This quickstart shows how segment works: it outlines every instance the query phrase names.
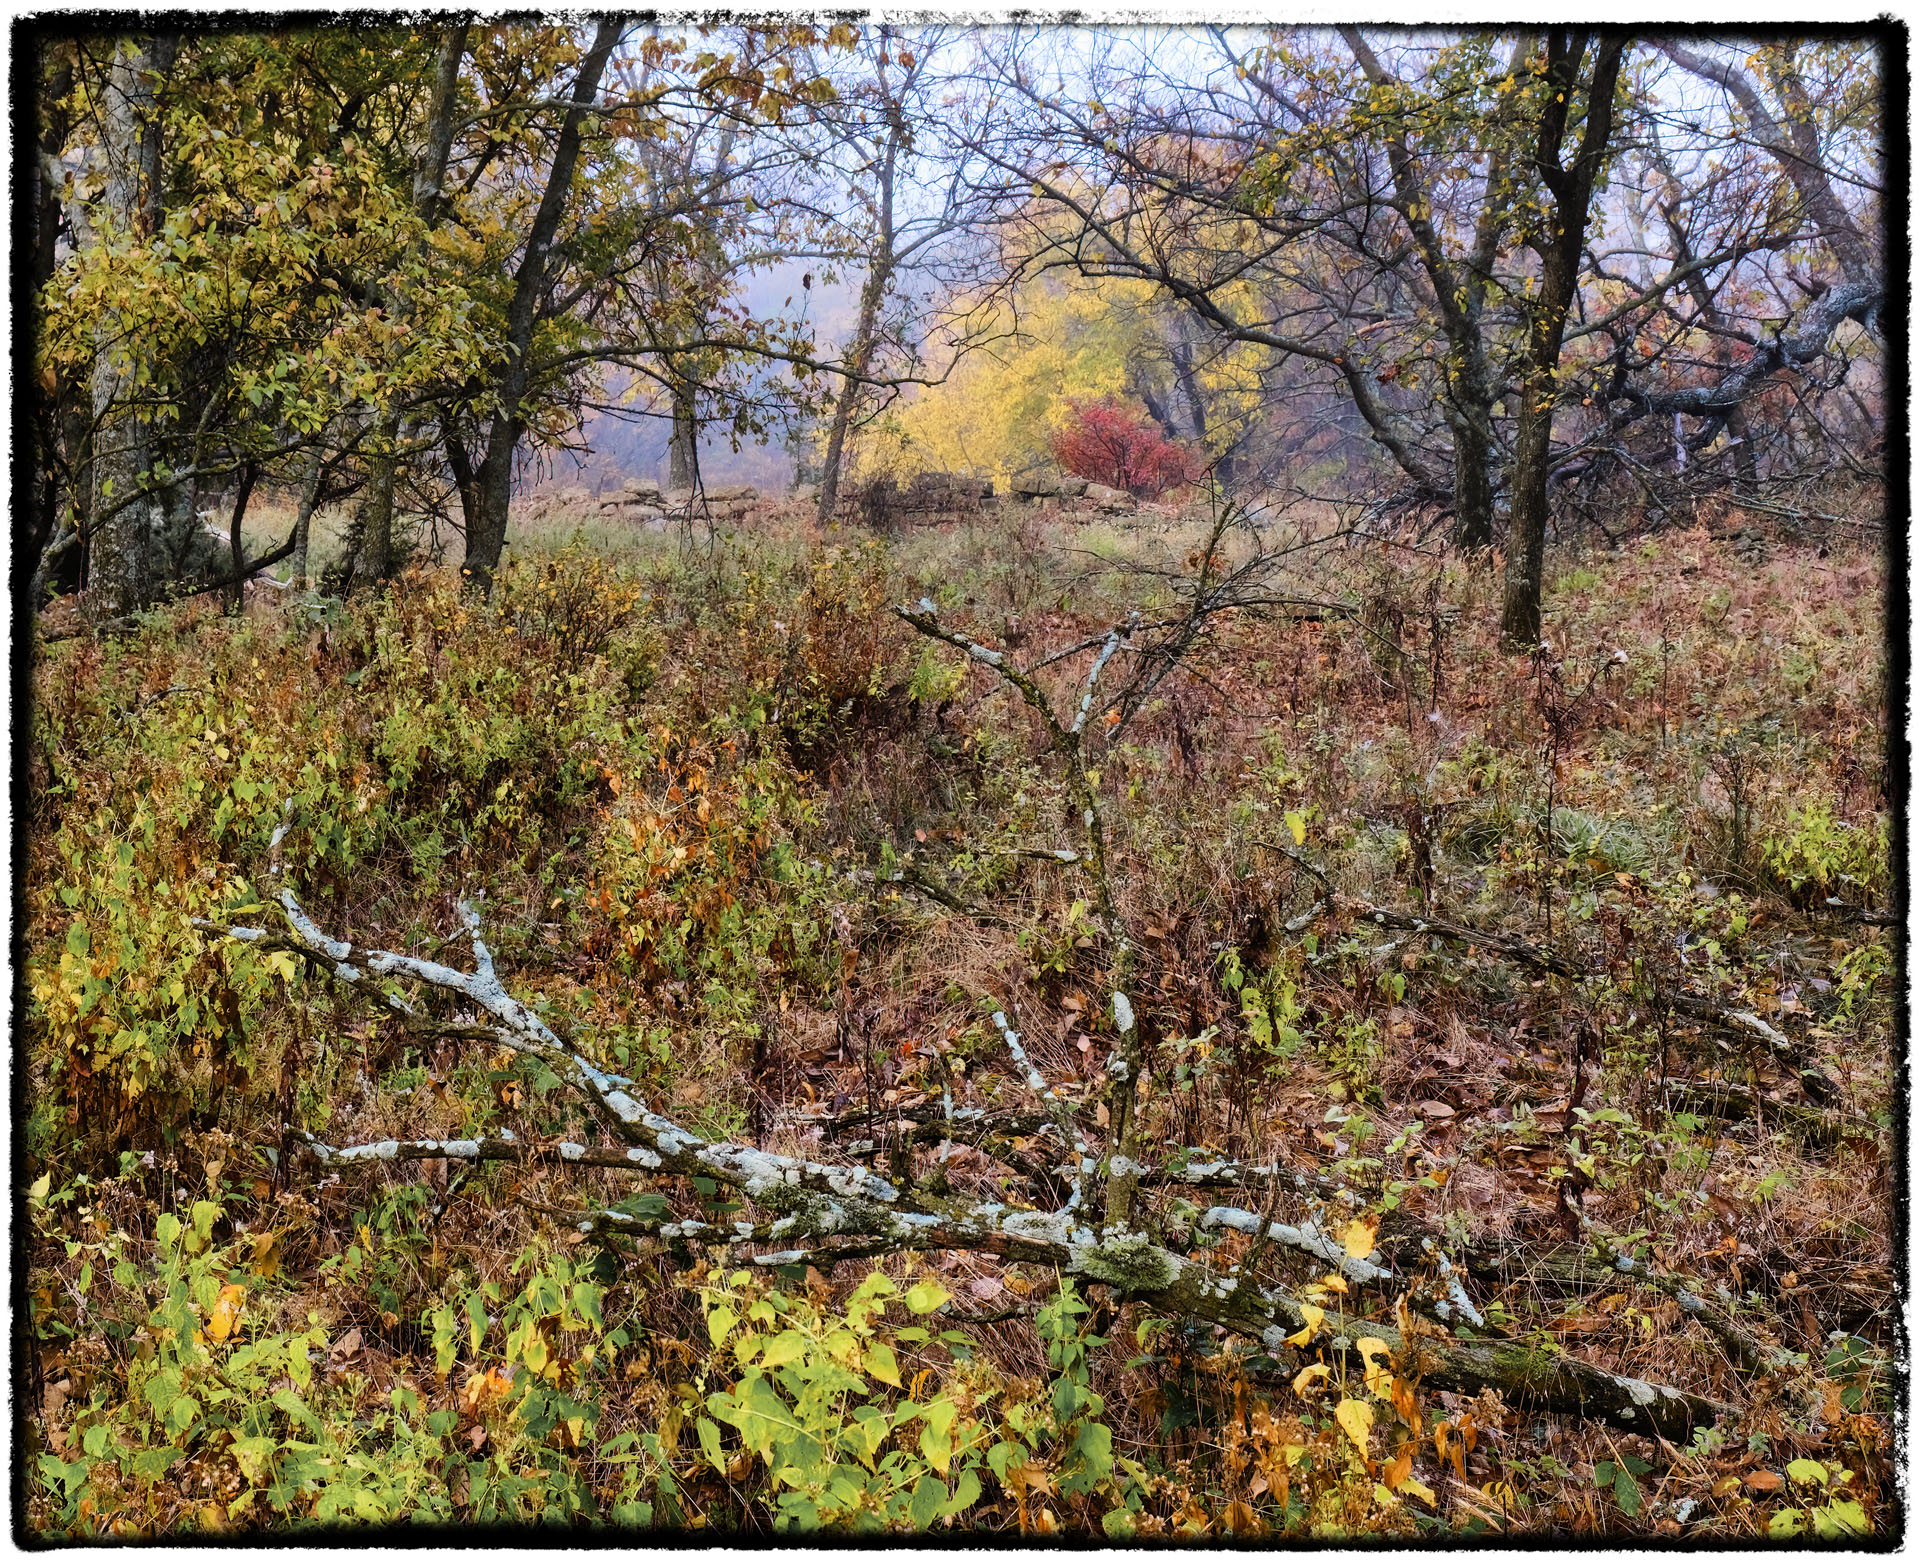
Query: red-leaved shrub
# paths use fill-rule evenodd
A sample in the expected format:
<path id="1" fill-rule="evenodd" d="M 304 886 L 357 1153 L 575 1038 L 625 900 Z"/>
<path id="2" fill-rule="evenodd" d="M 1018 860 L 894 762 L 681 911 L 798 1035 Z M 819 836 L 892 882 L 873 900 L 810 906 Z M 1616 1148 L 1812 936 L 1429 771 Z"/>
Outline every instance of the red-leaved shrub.
<path id="1" fill-rule="evenodd" d="M 1068 421 L 1051 437 L 1050 446 L 1055 459 L 1072 475 L 1120 489 L 1137 498 L 1151 498 L 1197 481 L 1201 464 L 1194 453 L 1167 438 L 1152 422 L 1111 398 L 1098 402 L 1073 402 Z"/>

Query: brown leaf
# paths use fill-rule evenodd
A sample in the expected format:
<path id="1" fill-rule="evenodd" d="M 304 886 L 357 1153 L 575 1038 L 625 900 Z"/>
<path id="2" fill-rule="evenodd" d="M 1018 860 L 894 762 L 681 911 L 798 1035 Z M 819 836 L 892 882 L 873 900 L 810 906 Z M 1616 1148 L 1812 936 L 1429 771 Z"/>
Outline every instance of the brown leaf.
<path id="1" fill-rule="evenodd" d="M 1456 1110 L 1447 1104 L 1437 1100 L 1427 1099 L 1419 1102 L 1416 1107 L 1422 1117 L 1430 1121 L 1450 1119 L 1455 1116 Z"/>
<path id="2" fill-rule="evenodd" d="M 1784 1480 L 1781 1475 L 1773 1471 L 1762 1469 L 1748 1474 L 1745 1479 L 1746 1486 L 1753 1491 L 1763 1493 L 1776 1491 L 1784 1485 Z"/>

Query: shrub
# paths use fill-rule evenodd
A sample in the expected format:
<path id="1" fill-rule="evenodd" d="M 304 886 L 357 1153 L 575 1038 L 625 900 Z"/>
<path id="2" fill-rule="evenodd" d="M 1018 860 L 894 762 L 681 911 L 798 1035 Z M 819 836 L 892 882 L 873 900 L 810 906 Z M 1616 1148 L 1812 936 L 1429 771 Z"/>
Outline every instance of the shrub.
<path id="1" fill-rule="evenodd" d="M 1197 481 L 1199 464 L 1194 453 L 1166 438 L 1150 421 L 1126 409 L 1112 398 L 1096 403 L 1072 402 L 1069 420 L 1051 437 L 1050 446 L 1056 460 L 1073 475 L 1124 490 L 1137 498 L 1151 498 Z"/>

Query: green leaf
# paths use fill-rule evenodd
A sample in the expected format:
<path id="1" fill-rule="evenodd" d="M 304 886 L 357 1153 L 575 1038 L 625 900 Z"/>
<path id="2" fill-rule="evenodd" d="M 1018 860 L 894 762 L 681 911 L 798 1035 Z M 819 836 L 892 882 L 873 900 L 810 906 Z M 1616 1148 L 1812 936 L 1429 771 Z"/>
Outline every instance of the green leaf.
<path id="1" fill-rule="evenodd" d="M 1816 1533 L 1823 1538 L 1866 1534 L 1869 1528 L 1863 1506 L 1859 1501 L 1847 1500 L 1833 1503 L 1811 1513 Z"/>
<path id="2" fill-rule="evenodd" d="M 965 1511 L 978 1501 L 982 1492 L 982 1485 L 976 1470 L 970 1467 L 962 1472 L 952 1496 L 942 1508 L 942 1515 L 950 1518 Z"/>
<path id="3" fill-rule="evenodd" d="M 717 1347 L 723 1343 L 740 1316 L 728 1305 L 720 1304 L 707 1317 L 707 1327 L 712 1344 Z"/>
<path id="4" fill-rule="evenodd" d="M 895 1355 L 886 1343 L 877 1341 L 870 1344 L 862 1359 L 863 1364 L 867 1371 L 882 1381 L 897 1388 L 902 1385 Z"/>
<path id="5" fill-rule="evenodd" d="M 716 1424 L 708 1418 L 700 1417 L 696 1424 L 699 1441 L 704 1454 L 715 1470 L 723 1470 L 725 1465 L 720 1442 L 719 1430 Z"/>
<path id="6" fill-rule="evenodd" d="M 761 1358 L 762 1367 L 773 1369 L 804 1358 L 807 1354 L 809 1343 L 802 1332 L 790 1328 L 775 1336 L 767 1345 Z"/>
<path id="7" fill-rule="evenodd" d="M 1777 1538 L 1795 1537 L 1806 1529 L 1805 1513 L 1798 1509 L 1784 1509 L 1774 1514 L 1767 1523 L 1767 1530 L 1770 1536 Z"/>
<path id="8" fill-rule="evenodd" d="M 945 1485 L 932 1475 L 928 1474 L 921 1477 L 915 1487 L 909 1505 L 909 1518 L 916 1530 L 926 1531 L 939 1516 L 949 1496 Z"/>
<path id="9" fill-rule="evenodd" d="M 1642 1507 L 1641 1491 L 1633 1475 L 1623 1467 L 1616 1474 L 1614 1488 L 1616 1502 L 1623 1513 L 1629 1517 L 1638 1516 Z"/>
<path id="10" fill-rule="evenodd" d="M 935 1282 L 920 1282 L 909 1288 L 905 1296 L 906 1305 L 915 1313 L 923 1315 L 932 1313 L 951 1299 L 952 1295 Z"/>

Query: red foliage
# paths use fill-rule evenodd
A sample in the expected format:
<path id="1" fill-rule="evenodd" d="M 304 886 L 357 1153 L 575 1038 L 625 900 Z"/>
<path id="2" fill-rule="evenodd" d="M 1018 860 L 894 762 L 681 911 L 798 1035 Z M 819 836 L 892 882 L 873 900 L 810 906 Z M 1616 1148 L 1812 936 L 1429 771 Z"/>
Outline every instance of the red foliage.
<path id="1" fill-rule="evenodd" d="M 1153 423 L 1110 398 L 1096 403 L 1072 402 L 1070 420 L 1051 437 L 1050 446 L 1055 459 L 1070 474 L 1125 491 L 1136 498 L 1151 498 L 1197 481 L 1201 465 L 1194 453 L 1167 438 Z"/>

